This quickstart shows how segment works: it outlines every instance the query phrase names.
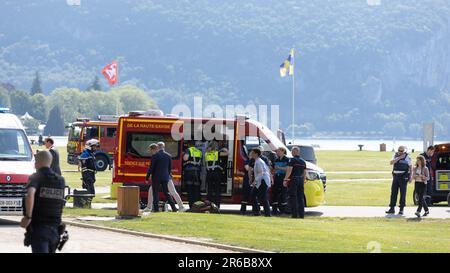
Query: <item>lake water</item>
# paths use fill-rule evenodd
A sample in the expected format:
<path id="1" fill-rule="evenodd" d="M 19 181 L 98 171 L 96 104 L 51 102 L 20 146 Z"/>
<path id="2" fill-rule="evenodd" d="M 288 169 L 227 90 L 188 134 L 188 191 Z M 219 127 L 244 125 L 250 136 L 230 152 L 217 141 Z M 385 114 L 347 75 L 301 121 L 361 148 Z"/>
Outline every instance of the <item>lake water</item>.
<path id="1" fill-rule="evenodd" d="M 358 144 L 364 145 L 362 150 L 375 151 L 379 151 L 381 143 L 385 143 L 387 152 L 393 149 L 397 149 L 399 145 L 406 145 L 410 152 L 413 148 L 417 151 L 422 151 L 423 147 L 422 141 L 418 140 L 393 140 L 381 139 L 377 140 L 369 139 L 296 139 L 294 144 L 312 145 L 317 150 L 359 150 Z M 54 136 L 55 146 L 62 147 L 67 145 L 67 136 Z M 434 145 L 435 144 L 446 143 L 450 143 L 450 139 L 446 141 L 435 141 Z M 38 136 L 29 136 L 30 140 L 33 139 L 36 141 L 38 140 Z M 291 140 L 287 140 L 288 142 Z"/>

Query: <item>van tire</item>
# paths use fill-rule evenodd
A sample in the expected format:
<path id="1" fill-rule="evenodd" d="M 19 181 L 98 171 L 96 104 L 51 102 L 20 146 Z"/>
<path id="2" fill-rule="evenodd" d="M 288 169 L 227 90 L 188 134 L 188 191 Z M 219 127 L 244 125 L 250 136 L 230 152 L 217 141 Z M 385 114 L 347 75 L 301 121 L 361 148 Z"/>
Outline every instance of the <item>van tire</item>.
<path id="1" fill-rule="evenodd" d="M 103 155 L 100 154 L 95 156 L 96 160 L 95 164 L 96 164 L 97 171 L 104 171 L 108 168 L 109 164 L 109 161 L 107 157 Z"/>

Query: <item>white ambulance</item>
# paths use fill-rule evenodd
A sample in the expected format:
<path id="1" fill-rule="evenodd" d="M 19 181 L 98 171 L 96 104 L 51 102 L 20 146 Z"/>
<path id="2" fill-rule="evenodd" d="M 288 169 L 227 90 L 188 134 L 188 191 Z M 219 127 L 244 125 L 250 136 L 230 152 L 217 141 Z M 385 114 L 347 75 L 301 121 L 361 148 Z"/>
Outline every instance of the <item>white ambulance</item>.
<path id="1" fill-rule="evenodd" d="M 23 126 L 20 120 L 14 115 L 9 113 L 9 108 L 0 108 L 0 215 L 16 215 L 22 213 L 22 204 L 26 191 L 25 186 L 28 181 L 29 176 L 35 171 L 34 166 L 34 159 L 31 147 Z"/>

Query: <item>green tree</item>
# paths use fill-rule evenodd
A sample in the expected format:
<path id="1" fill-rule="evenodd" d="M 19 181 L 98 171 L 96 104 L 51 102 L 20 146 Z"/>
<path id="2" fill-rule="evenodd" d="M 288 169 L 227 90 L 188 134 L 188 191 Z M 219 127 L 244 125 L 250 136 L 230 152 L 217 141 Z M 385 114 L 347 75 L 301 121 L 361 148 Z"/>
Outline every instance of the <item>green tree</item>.
<path id="1" fill-rule="evenodd" d="M 48 100 L 48 109 L 53 109 L 56 105 L 60 107 L 65 123 L 73 122 L 77 117 L 86 116 L 86 112 L 85 105 L 96 98 L 93 98 L 85 95 L 90 92 L 82 93 L 79 89 L 73 88 L 57 88 L 50 93 Z"/>
<path id="2" fill-rule="evenodd" d="M 46 121 L 48 108 L 47 107 L 47 97 L 44 95 L 39 93 L 30 97 L 30 106 L 31 106 L 28 112 L 31 115 L 38 120 L 43 122 Z"/>
<path id="3" fill-rule="evenodd" d="M 17 91 L 12 91 L 10 94 L 11 110 L 14 114 L 18 115 L 22 115 L 29 111 L 31 107 L 30 99 L 30 95 L 29 93 L 24 91 L 16 90 Z"/>
<path id="4" fill-rule="evenodd" d="M 10 96 L 7 90 L 4 88 L 0 86 L 0 107 L 7 107 L 7 108 L 11 107 Z"/>
<path id="5" fill-rule="evenodd" d="M 41 81 L 39 72 L 37 71 L 36 71 L 34 80 L 33 81 L 30 94 L 33 95 L 40 93 L 43 93 L 41 85 Z"/>
<path id="6" fill-rule="evenodd" d="M 49 117 L 44 130 L 44 135 L 53 135 L 60 136 L 64 135 L 65 129 L 65 125 L 63 117 L 61 112 L 59 106 L 54 106 L 51 110 L 49 114 Z"/>
<path id="7" fill-rule="evenodd" d="M 25 128 L 27 134 L 30 135 L 36 135 L 38 132 L 39 128 L 39 121 L 35 119 L 25 119 L 23 122 L 23 124 Z"/>
<path id="8" fill-rule="evenodd" d="M 99 77 L 97 76 L 96 75 L 93 81 L 88 87 L 86 90 L 87 91 L 91 91 L 95 90 L 98 91 L 102 91 L 102 89 Z"/>
<path id="9" fill-rule="evenodd" d="M 144 90 L 132 85 L 125 85 L 113 89 L 110 93 L 113 94 L 115 98 L 119 99 L 121 105 L 122 111 L 126 113 L 130 111 L 137 110 L 159 109 L 156 102 L 146 94 Z"/>

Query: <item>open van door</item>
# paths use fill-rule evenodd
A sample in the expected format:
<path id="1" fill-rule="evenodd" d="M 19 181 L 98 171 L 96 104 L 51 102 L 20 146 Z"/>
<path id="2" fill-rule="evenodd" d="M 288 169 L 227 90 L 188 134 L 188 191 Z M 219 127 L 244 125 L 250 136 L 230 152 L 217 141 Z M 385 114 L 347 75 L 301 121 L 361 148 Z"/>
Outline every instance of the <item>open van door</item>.
<path id="1" fill-rule="evenodd" d="M 286 141 L 284 132 L 280 129 L 278 129 L 277 132 L 277 136 L 280 141 L 285 145 L 286 145 Z"/>

